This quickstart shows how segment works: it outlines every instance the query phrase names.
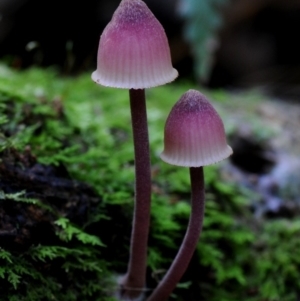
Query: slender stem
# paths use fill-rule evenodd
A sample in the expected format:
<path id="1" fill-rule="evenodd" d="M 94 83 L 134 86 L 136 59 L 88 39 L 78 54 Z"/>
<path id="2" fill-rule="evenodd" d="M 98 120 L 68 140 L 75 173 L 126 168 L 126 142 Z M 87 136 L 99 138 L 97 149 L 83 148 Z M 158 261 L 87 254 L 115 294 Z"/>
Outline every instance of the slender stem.
<path id="1" fill-rule="evenodd" d="M 204 215 L 205 201 L 204 182 L 203 167 L 190 167 L 191 191 L 191 213 L 188 227 L 182 244 L 170 268 L 162 280 L 147 301 L 163 301 L 167 300 L 186 270 L 196 248 L 199 237 L 201 233 Z"/>
<path id="2" fill-rule="evenodd" d="M 130 249 L 130 255 L 127 273 L 121 281 L 122 290 L 121 295 L 127 300 L 133 299 L 139 296 L 143 290 L 145 285 L 147 254 L 147 248 L 150 217 L 151 189 L 151 181 L 150 158 L 147 119 L 145 95 L 145 89 L 136 90 L 132 89 L 130 91 L 130 102 L 132 123 L 135 159 L 135 171 L 136 175 L 135 188 L 135 204 Z"/>

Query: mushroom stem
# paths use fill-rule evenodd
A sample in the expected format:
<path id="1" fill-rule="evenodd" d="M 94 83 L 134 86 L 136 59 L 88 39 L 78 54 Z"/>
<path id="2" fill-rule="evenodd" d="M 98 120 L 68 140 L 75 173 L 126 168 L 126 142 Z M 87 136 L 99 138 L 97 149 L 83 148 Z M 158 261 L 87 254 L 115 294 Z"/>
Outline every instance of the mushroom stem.
<path id="1" fill-rule="evenodd" d="M 186 270 L 198 243 L 198 240 L 201 233 L 204 215 L 205 203 L 204 180 L 203 167 L 190 167 L 191 191 L 191 213 L 188 227 L 183 241 L 177 255 L 168 271 L 160 283 L 147 300 L 148 301 L 163 301 L 167 300 Z"/>
<path id="2" fill-rule="evenodd" d="M 145 89 L 130 89 L 130 102 L 132 123 L 134 147 L 136 180 L 135 183 L 135 205 L 134 209 L 130 248 L 130 255 L 127 272 L 121 282 L 121 296 L 127 300 L 133 299 L 139 296 L 143 290 L 145 285 L 147 254 L 147 248 L 150 217 L 151 189 L 151 180 L 150 157 L 148 131 L 145 95 Z"/>

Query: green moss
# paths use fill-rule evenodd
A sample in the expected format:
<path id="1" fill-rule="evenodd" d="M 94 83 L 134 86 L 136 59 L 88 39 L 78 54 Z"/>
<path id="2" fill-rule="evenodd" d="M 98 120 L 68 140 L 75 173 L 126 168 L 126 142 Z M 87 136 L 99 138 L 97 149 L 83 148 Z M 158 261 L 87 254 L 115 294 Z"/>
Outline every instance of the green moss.
<path id="1" fill-rule="evenodd" d="M 1 65 L 0 70 L 0 144 L 2 167 L 7 163 L 26 178 L 26 172 L 30 172 L 45 189 L 41 194 L 25 185 L 17 191 L 8 191 L 2 172 L 0 184 L 0 217 L 13 217 L 16 212 L 23 212 L 25 220 L 42 219 L 47 221 L 48 237 L 32 240 L 26 246 L 26 233 L 21 233 L 22 243 L 14 241 L 10 244 L 0 243 L 0 299 L 14 301 L 61 300 L 112 300 L 108 293 L 113 290 L 113 280 L 116 274 L 123 273 L 126 269 L 131 222 L 134 179 L 133 152 L 128 101 L 128 91 L 100 87 L 91 82 L 89 73 L 73 78 L 61 78 L 51 69 L 47 70 L 33 69 L 17 73 Z M 282 301 L 295 300 L 299 288 L 298 274 L 300 263 L 296 250 L 300 247 L 297 238 L 300 233 L 299 222 L 292 220 L 258 221 L 251 214 L 248 200 L 250 193 L 243 188 L 227 181 L 219 165 L 205 168 L 207 200 L 204 230 L 191 265 L 174 294 L 173 300 L 213 300 Z M 170 166 L 160 161 L 159 154 L 162 149 L 164 122 L 172 106 L 185 91 L 191 88 L 187 82 L 147 90 L 147 100 L 153 174 L 153 201 L 148 265 L 156 279 L 160 279 L 174 257 L 184 235 L 189 216 L 189 178 L 188 169 Z M 48 184 L 31 170 L 33 166 L 57 172 Z M 222 105 L 228 103 L 229 109 L 232 96 L 223 91 L 213 91 L 208 94 Z M 17 218 L 7 229 L 28 229 Z M 155 286 L 155 280 L 149 278 L 150 287 Z M 4 208 L 15 208 L 10 215 Z M 75 215 L 68 209 L 77 210 Z M 67 190 L 57 184 L 66 185 Z"/>

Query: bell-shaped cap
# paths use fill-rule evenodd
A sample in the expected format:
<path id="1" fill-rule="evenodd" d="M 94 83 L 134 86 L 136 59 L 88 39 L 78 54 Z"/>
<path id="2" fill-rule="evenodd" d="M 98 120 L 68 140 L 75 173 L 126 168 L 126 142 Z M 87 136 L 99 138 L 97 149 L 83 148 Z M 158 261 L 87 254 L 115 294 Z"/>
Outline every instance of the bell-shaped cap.
<path id="1" fill-rule="evenodd" d="M 186 92 L 174 106 L 171 111 L 166 122 L 165 128 L 164 145 L 164 150 L 161 155 L 161 159 L 166 162 L 173 165 L 193 167 L 205 166 L 215 163 L 224 159 L 231 155 L 232 151 L 231 147 L 227 145 L 223 122 L 218 114 L 211 104 L 203 94 L 195 90 L 190 90 Z"/>
<path id="2" fill-rule="evenodd" d="M 92 79 L 97 83 L 106 86 L 119 88 L 136 89 L 142 89 L 162 85 L 172 81 L 178 76 L 178 72 L 172 67 L 169 45 L 165 32 L 162 26 L 144 2 L 140 0 L 122 0 L 109 23 L 104 30 L 100 38 L 97 62 L 97 70 L 92 73 Z"/>

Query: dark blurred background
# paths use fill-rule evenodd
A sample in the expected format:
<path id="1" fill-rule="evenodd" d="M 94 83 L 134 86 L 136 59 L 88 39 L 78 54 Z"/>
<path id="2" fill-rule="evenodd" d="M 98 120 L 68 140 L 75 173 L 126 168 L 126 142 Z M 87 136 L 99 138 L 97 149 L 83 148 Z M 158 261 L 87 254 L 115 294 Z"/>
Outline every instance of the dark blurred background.
<path id="1" fill-rule="evenodd" d="M 192 78 L 210 87 L 242 87 L 267 86 L 273 93 L 284 93 L 293 98 L 300 96 L 300 45 L 299 41 L 300 19 L 300 0 L 211 0 L 207 1 L 197 0 L 147 0 L 146 3 L 163 25 L 169 38 L 173 61 L 182 78 Z M 50 1 L 30 0 L 0 0 L 0 58 L 15 68 L 26 68 L 33 65 L 44 66 L 56 66 L 64 74 L 72 75 L 95 68 L 98 43 L 100 34 L 120 2 L 119 0 L 91 0 L 87 1 L 55 0 Z"/>

